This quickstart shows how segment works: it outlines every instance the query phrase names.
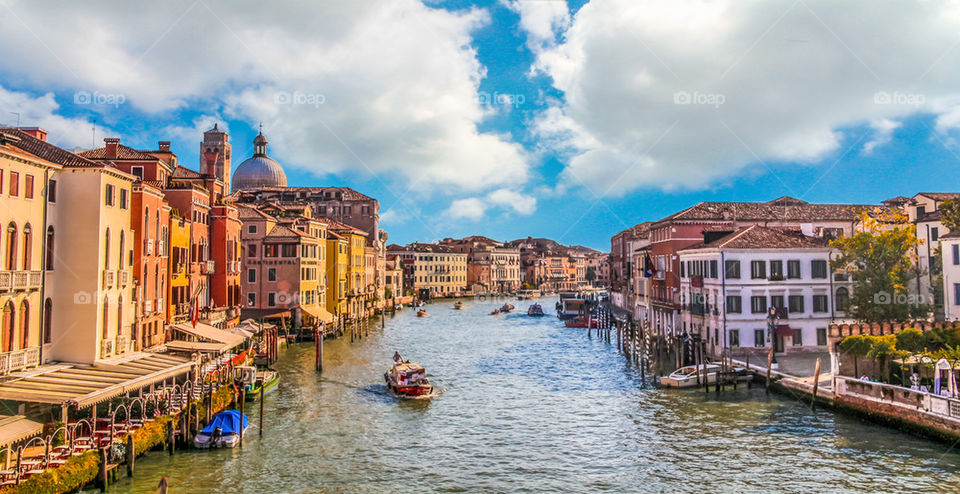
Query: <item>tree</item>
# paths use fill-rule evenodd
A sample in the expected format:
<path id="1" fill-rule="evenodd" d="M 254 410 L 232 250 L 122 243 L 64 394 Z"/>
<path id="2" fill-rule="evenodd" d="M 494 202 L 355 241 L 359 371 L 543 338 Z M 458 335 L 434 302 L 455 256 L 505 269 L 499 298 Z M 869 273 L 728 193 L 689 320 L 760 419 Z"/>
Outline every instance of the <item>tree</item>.
<path id="1" fill-rule="evenodd" d="M 909 222 L 906 216 L 895 210 L 861 210 L 857 231 L 852 237 L 841 237 L 830 243 L 840 254 L 830 262 L 833 269 L 851 272 L 855 283 L 850 301 L 849 312 L 856 319 L 867 322 L 903 322 L 913 318 L 922 317 L 927 314 L 927 307 L 908 295 L 908 282 L 917 275 L 914 259 L 916 248 L 920 243 L 915 234 L 915 226 Z"/>
<path id="2" fill-rule="evenodd" d="M 585 276 L 586 281 L 593 283 L 597 278 L 596 268 L 591 266 L 592 267 L 587 267 L 586 271 Z"/>
<path id="3" fill-rule="evenodd" d="M 941 222 L 951 231 L 960 231 L 960 198 L 954 198 L 941 201 L 937 204 L 937 209 L 940 215 Z"/>
<path id="4" fill-rule="evenodd" d="M 889 375 L 887 364 L 889 359 L 895 357 L 903 355 L 905 352 L 897 349 L 895 345 L 897 340 L 897 335 L 883 335 L 885 336 L 870 337 L 870 348 L 866 356 L 874 360 L 879 364 L 881 376 L 883 381 L 888 381 Z"/>
<path id="5" fill-rule="evenodd" d="M 914 328 L 906 328 L 896 334 L 896 348 L 903 351 L 907 352 L 911 355 L 919 353 L 924 347 L 924 336 L 922 332 Z"/>
<path id="6" fill-rule="evenodd" d="M 840 348 L 842 352 L 851 355 L 854 361 L 854 378 L 859 374 L 858 363 L 859 358 L 864 357 L 868 354 L 872 347 L 872 342 L 869 335 L 858 335 L 849 335 L 840 342 Z"/>

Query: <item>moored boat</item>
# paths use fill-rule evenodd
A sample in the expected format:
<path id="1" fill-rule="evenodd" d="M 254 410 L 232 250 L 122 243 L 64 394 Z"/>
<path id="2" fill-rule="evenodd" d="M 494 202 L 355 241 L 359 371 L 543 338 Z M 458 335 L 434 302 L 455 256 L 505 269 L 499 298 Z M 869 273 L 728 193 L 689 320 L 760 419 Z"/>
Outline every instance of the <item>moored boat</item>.
<path id="1" fill-rule="evenodd" d="M 576 317 L 576 318 L 564 320 L 565 327 L 576 328 L 587 328 L 588 326 L 591 328 L 599 328 L 600 326 L 598 318 Z"/>
<path id="2" fill-rule="evenodd" d="M 718 373 L 722 370 L 721 366 L 717 364 L 706 364 L 706 376 L 704 376 L 704 365 L 697 366 L 693 365 L 681 367 L 667 376 L 663 376 L 658 379 L 661 386 L 668 387 L 684 388 L 695 387 L 703 384 L 705 379 L 707 384 L 712 384 L 716 383 Z M 734 370 L 739 374 L 739 369 Z"/>
<path id="3" fill-rule="evenodd" d="M 209 424 L 200 431 L 194 438 L 194 446 L 201 449 L 218 448 L 231 448 L 235 447 L 239 444 L 241 429 L 244 433 L 248 427 L 248 421 L 246 416 L 237 410 L 225 410 L 215 415 Z"/>
<path id="4" fill-rule="evenodd" d="M 418 397 L 430 394 L 434 389 L 433 385 L 426 376 L 425 368 L 420 365 L 409 361 L 403 361 L 396 353 L 393 367 L 383 375 L 389 391 L 403 397 Z"/>
<path id="5" fill-rule="evenodd" d="M 253 401 L 260 397 L 260 395 L 276 387 L 279 380 L 279 373 L 272 370 L 259 370 L 254 367 L 243 366 L 236 368 L 237 373 L 242 372 L 242 379 L 245 386 L 245 397 L 246 401 Z"/>
<path id="6" fill-rule="evenodd" d="M 545 316 L 541 305 L 536 303 L 528 307 L 527 315 L 533 317 L 540 317 Z"/>
<path id="7" fill-rule="evenodd" d="M 580 292 L 572 291 L 565 291 L 560 293 L 560 299 L 556 305 L 557 315 L 559 319 L 564 320 L 575 318 L 583 314 L 586 309 L 585 304 L 585 300 Z"/>

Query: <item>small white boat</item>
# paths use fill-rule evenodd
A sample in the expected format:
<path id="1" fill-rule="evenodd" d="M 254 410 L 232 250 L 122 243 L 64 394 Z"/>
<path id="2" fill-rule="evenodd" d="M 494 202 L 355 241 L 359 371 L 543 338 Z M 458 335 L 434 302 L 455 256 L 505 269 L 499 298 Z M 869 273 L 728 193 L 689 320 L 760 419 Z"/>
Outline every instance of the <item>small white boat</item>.
<path id="1" fill-rule="evenodd" d="M 194 439 L 194 446 L 201 449 L 218 448 L 234 448 L 240 443 L 240 432 L 242 428 L 245 435 L 248 426 L 248 421 L 246 416 L 237 410 L 225 410 L 214 416 L 210 423 L 197 434 Z"/>
<path id="2" fill-rule="evenodd" d="M 705 377 L 708 384 L 715 384 L 717 379 L 718 372 L 722 371 L 721 365 L 708 363 L 706 366 L 706 377 L 704 374 L 704 365 L 682 367 L 669 375 L 665 376 L 659 378 L 659 384 L 664 387 L 686 388 L 703 385 Z M 735 367 L 731 370 L 736 373 L 736 379 L 739 381 L 745 381 L 753 378 L 745 368 Z"/>
<path id="3" fill-rule="evenodd" d="M 466 308 L 465 304 L 459 301 L 458 301 L 454 304 L 453 309 L 458 310 L 462 310 Z"/>

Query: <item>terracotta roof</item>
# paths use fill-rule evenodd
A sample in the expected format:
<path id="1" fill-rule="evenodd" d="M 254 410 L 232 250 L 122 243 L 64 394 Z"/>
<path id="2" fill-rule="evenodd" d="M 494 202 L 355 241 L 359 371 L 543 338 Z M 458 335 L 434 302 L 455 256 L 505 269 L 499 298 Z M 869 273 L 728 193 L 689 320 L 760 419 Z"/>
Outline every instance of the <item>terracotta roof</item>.
<path id="1" fill-rule="evenodd" d="M 328 191 L 336 191 L 341 192 L 343 200 L 373 200 L 372 198 L 347 187 L 288 187 L 266 186 L 264 187 L 247 188 L 242 192 L 254 195 L 260 192 L 277 192 L 294 193 L 299 192 L 320 193 Z"/>
<path id="2" fill-rule="evenodd" d="M 422 252 L 445 253 L 458 253 L 446 245 L 433 244 L 414 242 L 403 247 L 403 251 L 412 252 Z M 463 255 L 467 255 L 464 252 Z"/>
<path id="3" fill-rule="evenodd" d="M 916 196 L 922 196 L 938 201 L 950 199 L 954 199 L 960 197 L 960 193 L 952 192 L 922 192 L 915 195 Z"/>
<path id="4" fill-rule="evenodd" d="M 347 240 L 342 236 L 332 231 L 328 230 L 327 235 L 327 239 L 342 240 Z"/>
<path id="5" fill-rule="evenodd" d="M 181 166 L 176 167 L 171 174 L 171 178 L 188 179 L 197 179 L 204 178 L 204 175 L 198 172 L 188 168 Z"/>
<path id="6" fill-rule="evenodd" d="M 276 224 L 265 237 L 268 239 L 299 239 L 304 237 L 311 238 L 315 238 L 307 234 L 282 224 Z"/>
<path id="7" fill-rule="evenodd" d="M 709 243 L 701 242 L 681 250 L 681 252 L 698 249 L 708 248 L 731 249 L 820 249 L 828 247 L 828 240 L 821 237 L 807 237 L 800 230 L 784 228 L 768 227 L 757 225 L 752 225 L 737 230 Z"/>
<path id="8" fill-rule="evenodd" d="M 956 231 L 951 231 L 945 234 L 939 236 L 939 239 L 951 239 L 960 238 L 960 230 Z"/>
<path id="9" fill-rule="evenodd" d="M 328 231 L 348 232 L 360 235 L 367 236 L 365 231 L 346 224 L 328 217 L 321 216 L 314 219 L 328 224 Z"/>
<path id="10" fill-rule="evenodd" d="M 106 151 L 106 147 L 97 148 L 79 153 L 83 157 L 93 160 L 108 160 L 112 159 L 127 160 L 139 160 L 164 161 L 153 155 L 129 147 L 121 144 L 117 144 L 117 157 L 108 157 Z"/>
<path id="11" fill-rule="evenodd" d="M 63 166 L 72 167 L 97 167 L 110 166 L 90 160 L 47 142 L 36 138 L 16 128 L 8 127 L 1 127 L 0 132 L 15 137 L 9 141 L 10 145 L 27 152 L 37 157 Z"/>
<path id="12" fill-rule="evenodd" d="M 840 204 L 811 204 L 791 198 L 785 197 L 765 203 L 751 202 L 703 202 L 657 221 L 656 224 L 672 221 L 780 221 L 809 222 L 830 220 L 847 221 L 854 221 L 864 208 L 880 208 L 884 206 L 872 205 Z"/>
<path id="13" fill-rule="evenodd" d="M 274 220 L 274 218 L 264 213 L 257 208 L 243 205 L 237 204 L 236 207 L 238 211 L 238 216 L 241 220 L 246 219 L 265 219 Z"/>

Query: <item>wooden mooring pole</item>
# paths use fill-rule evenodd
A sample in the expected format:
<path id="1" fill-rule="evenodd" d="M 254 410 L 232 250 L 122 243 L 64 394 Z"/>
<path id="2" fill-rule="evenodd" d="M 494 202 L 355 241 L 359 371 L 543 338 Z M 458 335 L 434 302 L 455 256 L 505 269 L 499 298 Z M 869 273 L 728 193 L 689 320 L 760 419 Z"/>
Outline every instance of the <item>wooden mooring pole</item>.
<path id="1" fill-rule="evenodd" d="M 239 435 L 239 447 L 243 449 L 244 429 L 242 422 L 244 417 L 244 404 L 245 402 L 246 386 L 241 387 L 241 391 L 239 399 L 239 409 L 241 416 L 241 425 Z M 261 387 L 261 394 L 265 392 Z"/>
<path id="2" fill-rule="evenodd" d="M 815 368 L 813 388 L 812 395 L 811 406 L 811 410 L 815 409 L 817 394 L 818 390 L 819 378 L 821 367 L 821 359 L 822 358 L 818 357 L 816 363 Z"/>
<path id="3" fill-rule="evenodd" d="M 769 349 L 768 356 L 767 368 L 766 373 L 766 390 L 769 394 L 769 388 L 771 380 L 772 363 L 774 352 L 773 344 L 771 341 L 771 345 Z"/>
<path id="4" fill-rule="evenodd" d="M 264 395 L 266 394 L 264 390 L 261 390 L 260 396 L 259 411 L 259 418 L 258 433 L 261 438 L 263 435 L 264 410 Z"/>
<path id="5" fill-rule="evenodd" d="M 135 451 L 134 445 L 133 434 L 127 434 L 126 449 L 127 476 L 132 477 L 134 473 Z"/>
<path id="6" fill-rule="evenodd" d="M 101 491 L 106 491 L 108 487 L 107 464 L 108 457 L 106 448 L 99 448 L 100 458 L 99 471 L 98 476 L 98 480 L 100 484 Z"/>

